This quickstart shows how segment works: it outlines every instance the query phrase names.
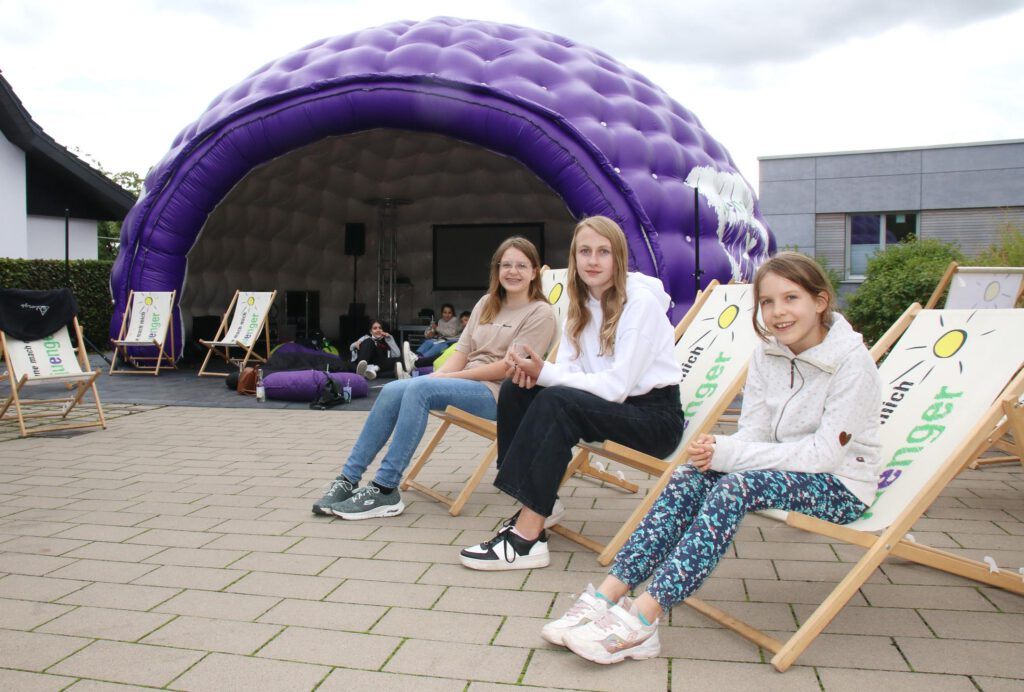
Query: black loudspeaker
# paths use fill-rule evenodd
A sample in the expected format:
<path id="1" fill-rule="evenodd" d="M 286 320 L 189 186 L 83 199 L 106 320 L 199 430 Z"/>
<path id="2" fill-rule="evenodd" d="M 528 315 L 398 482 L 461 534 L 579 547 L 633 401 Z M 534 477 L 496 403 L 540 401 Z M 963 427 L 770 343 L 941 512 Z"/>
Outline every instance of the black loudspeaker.
<path id="1" fill-rule="evenodd" d="M 344 246 L 345 254 L 349 256 L 362 256 L 365 252 L 365 232 L 366 228 L 364 223 L 345 223 L 345 244 Z"/>

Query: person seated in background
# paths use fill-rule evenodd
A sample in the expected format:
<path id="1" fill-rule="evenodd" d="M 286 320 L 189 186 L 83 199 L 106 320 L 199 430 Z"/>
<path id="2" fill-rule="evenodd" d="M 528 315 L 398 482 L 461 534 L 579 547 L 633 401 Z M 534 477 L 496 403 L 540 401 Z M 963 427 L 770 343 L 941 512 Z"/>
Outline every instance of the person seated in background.
<path id="1" fill-rule="evenodd" d="M 379 376 L 390 377 L 393 372 L 396 378 L 402 373 L 401 354 L 397 344 L 391 335 L 383 329 L 383 324 L 379 319 L 371 322 L 370 333 L 361 337 L 350 345 L 350 349 L 355 367 L 355 372 L 371 381 Z"/>
<path id="2" fill-rule="evenodd" d="M 407 341 L 403 343 L 402 354 L 402 365 L 406 374 L 411 374 L 415 368 L 429 366 L 449 347 L 457 342 L 466 322 L 461 321 L 456 315 L 454 306 L 449 303 L 444 303 L 441 310 L 441 319 L 432 321 L 424 333 L 425 339 L 417 348 L 414 356 Z M 465 312 L 467 316 L 471 313 Z"/>
<path id="3" fill-rule="evenodd" d="M 489 290 L 478 302 L 453 354 L 431 375 L 391 382 L 382 388 L 341 472 L 328 488 L 324 496 L 313 505 L 313 513 L 330 514 L 349 520 L 396 516 L 404 511 L 398 485 L 426 428 L 430 411 L 453 405 L 473 415 L 492 420 L 496 417 L 498 389 L 508 370 L 504 360 L 514 340 L 541 353 L 549 349 L 556 330 L 555 313 L 541 291 L 539 254 L 531 241 L 521 237 L 511 237 L 499 246 L 491 261 Z M 390 444 L 370 485 L 357 487 L 365 472 L 390 438 Z"/>
<path id="4" fill-rule="evenodd" d="M 842 525 L 858 519 L 873 500 L 882 468 L 879 408 L 882 386 L 877 368 L 861 337 L 834 308 L 835 296 L 829 280 L 815 260 L 794 252 L 781 252 L 761 265 L 754 278 L 754 297 L 763 325 L 754 313 L 754 327 L 763 340 L 751 358 L 737 434 L 699 436 L 687 444 L 688 464 L 679 466 L 670 481 L 617 556 L 608 576 L 596 589 L 589 584 L 568 613 L 542 627 L 542 637 L 589 660 L 604 664 L 659 655 L 658 621 L 667 611 L 693 594 L 710 575 L 734 539 L 739 524 L 747 512 L 771 509 L 797 512 Z M 633 601 L 626 594 L 646 581 L 646 590 Z"/>
<path id="5" fill-rule="evenodd" d="M 471 312 L 467 310 L 460 313 L 460 317 L 461 329 L 465 329 L 465 328 L 468 323 L 471 316 Z"/>

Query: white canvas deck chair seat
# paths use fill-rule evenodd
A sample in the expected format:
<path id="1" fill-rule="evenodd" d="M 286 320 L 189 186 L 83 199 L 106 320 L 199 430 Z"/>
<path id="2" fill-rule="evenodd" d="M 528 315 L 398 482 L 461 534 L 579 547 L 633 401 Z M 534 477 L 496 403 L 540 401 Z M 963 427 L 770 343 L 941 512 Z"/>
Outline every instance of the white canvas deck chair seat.
<path id="1" fill-rule="evenodd" d="M 449 506 L 449 512 L 453 517 L 458 515 L 497 457 L 496 422 L 473 415 L 449 405 L 444 411 L 431 411 L 431 415 L 441 419 L 441 425 L 430 440 L 422 453 L 410 468 L 400 486 L 402 490 L 413 489 Z M 474 433 L 491 441 L 488 450 L 479 462 L 468 480 L 457 495 L 453 497 L 443 494 L 431 487 L 415 480 L 452 425 Z M 565 288 L 568 269 L 551 269 L 546 266 L 542 268 L 542 290 L 555 311 L 557 328 L 554 340 L 555 345 L 548 354 L 548 360 L 553 361 L 556 356 L 561 330 L 568 309 L 568 294 Z M 629 489 L 631 484 L 612 475 L 593 470 L 595 477 Z M 637 486 L 632 485 L 633 492 Z"/>
<path id="2" fill-rule="evenodd" d="M 774 654 L 771 665 L 784 672 L 823 630 L 889 555 L 891 555 L 1024 595 L 1024 575 L 922 545 L 908 539 L 906 534 L 957 474 L 1001 416 L 1008 413 L 1019 429 L 1024 428 L 1020 408 L 1013 406 L 1024 391 L 1024 350 L 1007 347 L 1024 339 L 1024 309 L 921 311 L 880 368 L 883 383 L 882 418 L 882 455 L 887 462 L 872 506 L 855 522 L 842 526 L 796 513 L 780 513 L 791 526 L 868 549 L 836 587 L 785 643 L 693 597 L 684 602 Z"/>
<path id="3" fill-rule="evenodd" d="M 948 287 L 945 309 L 963 308 L 968 309 L 1015 308 L 1024 294 L 1024 267 L 964 267 L 955 262 L 951 262 L 925 307 L 935 308 Z M 1024 463 L 1020 448 L 1024 443 L 1019 436 L 1011 436 L 1008 419 L 1003 418 L 990 435 L 990 444 L 979 450 L 976 457 L 969 463 L 970 468 L 999 463 L 1016 462 Z M 996 451 L 996 455 L 985 455 L 990 448 Z"/>
<path id="4" fill-rule="evenodd" d="M 128 309 L 125 313 L 117 339 L 112 340 L 114 350 L 109 374 L 148 374 L 159 375 L 161 367 L 175 369 L 174 354 L 175 347 L 173 329 L 169 329 L 176 292 L 130 291 Z M 122 367 L 117 367 L 120 358 Z"/>
<path id="5" fill-rule="evenodd" d="M 270 348 L 269 326 L 267 322 L 268 313 L 276 297 L 276 292 L 250 292 L 237 290 L 223 318 L 213 340 L 198 340 L 208 351 L 197 375 L 226 377 L 228 373 L 207 371 L 212 356 L 216 355 L 227 363 L 243 370 L 250 362 L 263 363 L 269 358 Z M 255 348 L 262 334 L 264 341 L 264 350 L 262 354 L 256 352 Z M 232 355 L 232 348 L 243 352 L 240 357 Z"/>
<path id="6" fill-rule="evenodd" d="M 680 397 L 687 423 L 681 442 L 673 453 L 661 460 L 614 442 L 592 443 L 582 442 L 563 479 L 563 484 L 580 467 L 589 463 L 592 454 L 656 476 L 657 481 L 610 541 L 602 544 L 562 524 L 554 526 L 550 530 L 598 553 L 598 562 L 608 565 L 665 487 L 677 466 L 687 462 L 686 445 L 696 435 L 710 432 L 745 383 L 748 363 L 759 340 L 753 327 L 753 288 L 748 284 L 718 285 L 715 281 L 699 295 L 691 309 L 677 327 L 676 357 L 682 370 Z"/>
<path id="7" fill-rule="evenodd" d="M 71 290 L 37 291 L 2 289 L 0 293 L 0 346 L 10 391 L 0 407 L 0 420 L 17 420 L 21 436 L 63 430 L 93 427 L 105 428 L 105 419 L 95 382 L 100 373 L 90 369 L 83 342 L 82 331 L 77 319 L 77 305 Z M 82 420 L 69 415 L 90 391 L 93 398 L 97 415 L 95 419 Z M 62 396 L 46 398 L 28 398 L 24 396 L 27 388 L 37 386 L 47 392 L 60 392 Z M 56 418 L 57 423 L 26 427 L 26 420 Z"/>

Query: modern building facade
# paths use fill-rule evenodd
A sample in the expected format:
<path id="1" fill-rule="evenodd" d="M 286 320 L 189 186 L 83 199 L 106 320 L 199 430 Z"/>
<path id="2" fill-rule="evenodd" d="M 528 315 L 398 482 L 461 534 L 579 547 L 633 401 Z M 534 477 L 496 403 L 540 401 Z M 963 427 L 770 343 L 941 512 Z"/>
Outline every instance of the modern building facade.
<path id="1" fill-rule="evenodd" d="M 33 120 L 6 80 L 0 74 L 0 257 L 28 259 L 65 259 L 65 209 L 70 217 L 67 224 L 67 254 L 70 259 L 97 259 L 97 220 L 122 220 L 135 201 L 131 195 L 55 141 Z"/>
<path id="2" fill-rule="evenodd" d="M 910 234 L 956 242 L 968 258 L 997 242 L 1001 231 L 1008 223 L 1024 229 L 1024 139 L 903 149 L 760 157 L 760 206 L 780 248 L 789 246 L 824 260 L 848 282 L 857 284 L 863 279 L 868 257 L 891 243 L 899 242 Z"/>

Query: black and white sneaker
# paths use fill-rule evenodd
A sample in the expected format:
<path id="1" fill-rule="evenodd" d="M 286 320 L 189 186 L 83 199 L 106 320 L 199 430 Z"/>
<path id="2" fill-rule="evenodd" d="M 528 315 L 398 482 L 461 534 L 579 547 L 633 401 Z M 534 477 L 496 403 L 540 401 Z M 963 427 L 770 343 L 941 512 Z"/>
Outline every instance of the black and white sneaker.
<path id="1" fill-rule="evenodd" d="M 550 562 L 546 531 L 542 531 L 538 539 L 530 540 L 521 537 L 512 530 L 513 526 L 506 526 L 499 531 L 495 537 L 488 541 L 462 550 L 460 554 L 460 562 L 468 568 L 485 571 L 498 571 L 547 567 Z"/>

